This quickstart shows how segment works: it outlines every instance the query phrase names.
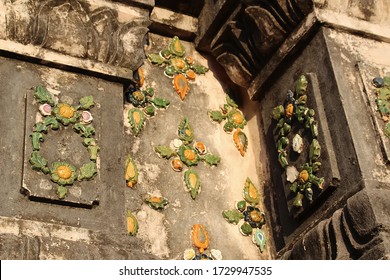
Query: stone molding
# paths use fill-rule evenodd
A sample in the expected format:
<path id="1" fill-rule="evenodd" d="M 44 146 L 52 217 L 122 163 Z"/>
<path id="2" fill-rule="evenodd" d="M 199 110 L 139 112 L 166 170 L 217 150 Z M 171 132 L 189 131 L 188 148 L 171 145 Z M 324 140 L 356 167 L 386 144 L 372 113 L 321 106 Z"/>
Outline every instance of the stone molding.
<path id="1" fill-rule="evenodd" d="M 331 26 L 333 28 L 359 34 L 379 40 L 390 42 L 390 5 L 387 0 L 374 1 L 352 0 L 345 1 L 341 0 L 322 0 L 302 1 L 298 0 L 280 1 L 222 0 L 214 1 L 208 0 L 205 4 L 204 9 L 199 18 L 199 34 L 195 41 L 199 50 L 210 52 L 223 67 L 232 82 L 248 90 L 248 94 L 251 99 L 256 99 L 263 85 L 282 62 L 296 49 L 295 47 L 307 37 L 311 31 L 319 25 Z M 206 12 L 212 9 L 218 11 L 212 15 Z"/>
<path id="2" fill-rule="evenodd" d="M 4 217 L 0 217 L 0 259 L 32 260 L 65 259 L 71 260 L 84 259 L 100 259 L 104 260 L 115 259 L 156 259 L 156 257 L 141 251 L 141 243 L 138 239 L 129 240 L 126 235 L 117 235 L 107 234 L 82 228 L 49 223 L 24 219 Z"/>
<path id="3" fill-rule="evenodd" d="M 149 18 L 149 10 L 119 3 L 114 3 L 103 0 L 68 0 L 64 1 L 56 0 L 39 1 L 35 0 L 25 0 L 17 1 L 1 0 L 0 8 L 0 39 L 13 42 L 25 46 L 34 46 L 59 55 L 69 56 L 78 59 L 103 64 L 109 67 L 124 68 L 135 70 L 141 65 L 145 56 L 143 50 L 144 40 L 150 23 Z M 34 57 L 41 58 L 39 54 L 30 54 Z M 14 52 L 18 54 L 17 47 Z"/>
<path id="4" fill-rule="evenodd" d="M 335 211 L 332 217 L 322 221 L 307 233 L 300 237 L 290 250 L 284 252 L 279 257 L 283 259 L 310 260 L 308 259 L 337 260 L 368 259 L 389 259 L 389 253 L 388 222 L 381 212 L 383 212 L 383 206 L 389 207 L 388 196 L 389 198 L 389 191 L 381 189 L 374 192 L 367 190 L 363 190 L 348 199 L 346 205 L 342 208 Z"/>

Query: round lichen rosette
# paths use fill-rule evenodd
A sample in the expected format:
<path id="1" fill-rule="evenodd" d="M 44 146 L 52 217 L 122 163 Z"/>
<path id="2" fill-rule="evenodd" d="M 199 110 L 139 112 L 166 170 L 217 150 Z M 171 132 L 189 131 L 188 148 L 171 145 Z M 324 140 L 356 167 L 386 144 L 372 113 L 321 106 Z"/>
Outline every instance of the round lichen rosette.
<path id="1" fill-rule="evenodd" d="M 71 164 L 70 164 L 66 162 L 54 162 L 50 171 L 51 176 L 51 180 L 56 183 L 63 186 L 68 185 L 72 185 L 77 177 L 77 168 Z"/>
<path id="2" fill-rule="evenodd" d="M 165 67 L 164 71 L 164 75 L 169 78 L 173 78 L 172 85 L 173 83 L 173 87 L 179 96 L 181 100 L 184 100 L 186 96 L 190 89 L 188 83 L 193 81 L 196 79 L 196 75 L 205 74 L 209 69 L 202 65 L 195 63 L 192 56 L 185 55 L 186 52 L 179 38 L 175 35 L 170 42 L 167 48 L 162 50 L 158 53 L 152 53 L 147 55 L 148 59 L 152 64 Z"/>
<path id="3" fill-rule="evenodd" d="M 272 117 L 276 122 L 276 143 L 278 155 L 278 160 L 282 168 L 286 170 L 286 180 L 291 183 L 290 190 L 296 194 L 293 204 L 296 208 L 300 208 L 304 206 L 302 199 L 306 197 L 308 204 L 312 202 L 314 193 L 312 187 L 313 185 L 317 186 L 318 193 L 322 191 L 324 184 L 324 178 L 320 178 L 315 175 L 320 169 L 321 163 L 319 160 L 321 153 L 321 147 L 318 138 L 319 134 L 318 123 L 315 118 L 315 111 L 307 106 L 307 95 L 308 81 L 305 75 L 300 75 L 295 86 L 295 91 L 288 90 L 284 103 L 273 108 L 272 113 Z M 304 141 L 302 136 L 306 136 L 307 140 L 310 144 L 307 151 L 304 154 Z M 290 158 L 295 160 L 294 164 L 289 163 Z M 290 152 L 295 153 L 293 157 L 289 155 Z"/>
<path id="4" fill-rule="evenodd" d="M 39 171 L 43 173 L 51 175 L 51 180 L 58 185 L 57 192 L 58 198 L 63 199 L 67 194 L 67 187 L 73 184 L 75 180 L 81 181 L 92 179 L 97 173 L 97 167 L 96 163 L 98 155 L 100 149 L 95 138 L 93 138 L 95 130 L 91 123 L 93 119 L 92 115 L 89 111 L 95 104 L 94 100 L 92 95 L 83 97 L 79 100 L 79 104 L 75 107 L 67 103 L 59 103 L 56 105 L 47 89 L 41 86 L 37 86 L 35 90 L 34 97 L 39 104 L 40 102 L 39 111 L 44 119 L 35 123 L 31 134 L 32 146 L 33 151 L 29 160 L 33 170 Z M 67 162 L 61 161 L 52 162 L 50 169 L 48 160 L 44 158 L 40 151 L 42 142 L 44 143 L 45 138 L 49 131 L 59 129 L 61 125 L 67 126 L 73 123 L 73 130 L 79 134 L 83 138 L 82 143 L 87 148 L 89 156 L 89 161 L 83 165 L 79 169 Z"/>
<path id="5" fill-rule="evenodd" d="M 166 109 L 170 105 L 170 101 L 166 99 L 155 96 L 154 88 L 150 87 L 143 87 L 145 79 L 142 68 L 138 68 L 133 77 L 135 81 L 130 84 L 125 91 L 125 97 L 127 102 L 134 106 L 128 112 L 128 120 L 132 131 L 135 136 L 139 136 L 145 125 L 147 117 L 152 117 L 156 115 L 157 109 Z"/>
<path id="6" fill-rule="evenodd" d="M 181 146 L 180 147 L 178 153 L 181 161 L 188 166 L 190 166 L 197 165 L 199 161 L 200 158 L 199 157 L 197 150 L 196 150 L 190 146 L 183 145 Z"/>
<path id="7" fill-rule="evenodd" d="M 76 123 L 80 117 L 80 113 L 72 106 L 66 103 L 60 103 L 55 106 L 55 107 L 53 111 L 56 118 L 56 119 L 64 125 L 68 125 L 71 123 Z"/>

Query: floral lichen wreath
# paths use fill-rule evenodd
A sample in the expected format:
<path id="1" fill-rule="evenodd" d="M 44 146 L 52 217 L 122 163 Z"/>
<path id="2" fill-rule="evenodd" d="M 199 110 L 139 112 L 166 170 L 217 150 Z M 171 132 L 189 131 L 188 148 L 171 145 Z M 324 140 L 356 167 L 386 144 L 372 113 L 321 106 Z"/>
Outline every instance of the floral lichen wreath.
<path id="1" fill-rule="evenodd" d="M 96 161 L 98 156 L 99 148 L 96 139 L 92 136 L 95 134 L 95 130 L 91 123 L 93 119 L 92 115 L 89 111 L 95 104 L 93 96 L 85 96 L 79 100 L 79 105 L 73 106 L 67 103 L 61 103 L 55 104 L 50 93 L 44 87 L 37 85 L 34 96 L 39 104 L 40 102 L 39 111 L 43 118 L 42 120 L 35 123 L 31 134 L 33 151 L 29 160 L 31 165 L 34 170 L 43 172 L 45 174 L 50 174 L 51 180 L 58 185 L 57 192 L 58 197 L 62 199 L 66 197 L 68 189 L 66 186 L 73 185 L 75 180 L 81 181 L 86 180 L 91 180 L 97 173 Z M 56 130 L 63 126 L 67 126 L 72 124 L 74 131 L 80 134 L 83 139 L 83 145 L 87 148 L 89 155 L 89 161 L 78 168 L 68 162 L 60 161 L 53 162 L 50 168 L 48 160 L 43 157 L 40 152 L 41 144 L 44 140 L 44 136 L 49 132 L 49 128 Z"/>

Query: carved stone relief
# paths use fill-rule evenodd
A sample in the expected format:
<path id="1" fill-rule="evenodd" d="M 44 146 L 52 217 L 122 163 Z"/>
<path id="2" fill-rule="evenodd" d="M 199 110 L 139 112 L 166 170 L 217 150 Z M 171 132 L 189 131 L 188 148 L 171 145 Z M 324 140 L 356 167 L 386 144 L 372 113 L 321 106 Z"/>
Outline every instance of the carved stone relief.
<path id="1" fill-rule="evenodd" d="M 148 30 L 149 20 L 148 11 L 130 6 L 124 6 L 120 9 L 109 2 L 103 1 L 73 0 L 50 0 L 46 1 L 26 0 L 15 1 L 7 0 L 1 5 L 5 6 L 5 11 L 0 11 L 0 18 L 5 19 L 5 39 L 14 41 L 24 44 L 31 44 L 76 57 L 88 59 L 116 66 L 125 67 L 134 70 L 140 66 L 144 57 L 143 48 L 144 38 Z"/>
<path id="2" fill-rule="evenodd" d="M 375 254 L 381 250 L 380 245 L 389 241 L 381 234 L 383 226 L 383 221 L 380 215 L 375 212 L 375 207 L 372 203 L 373 195 L 376 201 L 380 201 L 380 204 L 387 199 L 387 195 L 383 190 L 381 193 L 375 194 L 366 191 L 362 191 L 348 199 L 346 206 L 338 210 L 328 219 L 322 221 L 314 228 L 307 233 L 288 251 L 281 257 L 285 259 L 334 259 L 338 260 L 359 259 L 376 259 Z"/>
<path id="3" fill-rule="evenodd" d="M 312 9 L 312 5 L 310 1 L 300 1 L 292 0 L 284 1 L 280 0 L 266 1 L 262 1 L 242 0 L 213 40 L 211 44 L 211 50 L 216 57 L 218 62 L 223 66 L 233 82 L 243 87 L 248 87 L 249 83 L 254 77 L 259 69 L 266 63 L 272 54 L 277 48 L 300 22 Z"/>

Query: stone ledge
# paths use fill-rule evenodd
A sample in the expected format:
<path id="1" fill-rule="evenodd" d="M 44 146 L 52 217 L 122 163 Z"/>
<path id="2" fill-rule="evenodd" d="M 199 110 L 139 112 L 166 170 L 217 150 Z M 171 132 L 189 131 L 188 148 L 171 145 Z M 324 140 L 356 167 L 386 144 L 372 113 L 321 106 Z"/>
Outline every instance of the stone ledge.
<path id="1" fill-rule="evenodd" d="M 18 55 L 27 60 L 38 60 L 41 64 L 48 65 L 63 69 L 68 69 L 77 70 L 73 72 L 87 72 L 96 76 L 100 76 L 108 80 L 117 81 L 129 81 L 132 77 L 132 71 L 126 68 L 111 66 L 86 59 L 81 59 L 44 49 L 38 46 L 26 45 L 7 40 L 0 40 L 0 53 L 5 53 L 5 55 L 12 56 Z"/>
<path id="2" fill-rule="evenodd" d="M 360 34 L 364 35 L 367 37 L 386 42 L 390 42 L 390 25 L 381 25 L 363 20 L 340 13 L 332 11 L 321 9 L 315 9 L 315 13 L 318 21 L 325 25 L 327 25 L 341 30 L 345 30 L 351 33 Z"/>
<path id="3" fill-rule="evenodd" d="M 156 7 L 152 10 L 150 21 L 151 19 L 152 23 L 149 28 L 151 32 L 163 35 L 172 37 L 177 36 L 181 39 L 191 41 L 195 38 L 198 26 L 198 19 L 187 15 L 180 14 L 163 8 Z"/>
<path id="4" fill-rule="evenodd" d="M 0 217 L 0 259 L 106 259 L 156 259 L 155 256 L 144 252 L 141 243 L 137 238 L 124 235 L 108 236 L 103 233 L 86 229 L 56 224 L 16 218 Z"/>

